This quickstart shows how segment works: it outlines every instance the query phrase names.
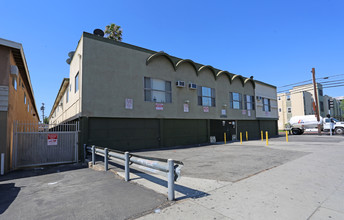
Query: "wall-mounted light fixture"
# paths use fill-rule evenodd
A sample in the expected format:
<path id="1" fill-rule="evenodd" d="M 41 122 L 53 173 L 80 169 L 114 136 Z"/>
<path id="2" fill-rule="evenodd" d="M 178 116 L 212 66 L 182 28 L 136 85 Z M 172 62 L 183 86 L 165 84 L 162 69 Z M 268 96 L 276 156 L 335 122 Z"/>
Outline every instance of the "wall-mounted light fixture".
<path id="1" fill-rule="evenodd" d="M 187 103 L 191 102 L 189 100 L 185 100 L 185 103 L 189 104 Z"/>

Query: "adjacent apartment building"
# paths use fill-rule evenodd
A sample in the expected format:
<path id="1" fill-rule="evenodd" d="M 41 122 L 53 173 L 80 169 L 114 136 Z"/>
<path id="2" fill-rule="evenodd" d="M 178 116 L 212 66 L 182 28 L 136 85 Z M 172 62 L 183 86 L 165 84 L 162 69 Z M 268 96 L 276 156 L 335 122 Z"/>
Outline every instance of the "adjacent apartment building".
<path id="1" fill-rule="evenodd" d="M 276 87 L 253 79 L 253 77 L 245 77 L 214 68 L 209 65 L 198 64 L 189 59 L 182 59 L 171 56 L 162 51 L 158 52 L 150 50 L 87 33 L 83 33 L 75 52 L 70 53 L 71 58 L 69 78 L 63 79 L 55 101 L 49 117 L 50 122 L 59 124 L 74 121 L 79 121 L 81 131 L 80 144 L 93 144 L 120 150 L 127 150 L 209 143 L 211 136 L 215 136 L 217 141 L 223 141 L 224 132 L 229 140 L 238 138 L 240 133 L 248 131 L 250 139 L 259 138 L 261 130 L 270 132 L 272 136 L 277 134 L 277 98 Z"/>
<path id="2" fill-rule="evenodd" d="M 286 125 L 289 121 L 292 116 L 309 115 L 315 115 L 315 108 L 313 103 L 315 102 L 314 93 L 314 88 L 313 84 L 306 84 L 304 85 L 296 86 L 292 88 L 289 92 L 283 93 L 278 93 L 278 113 L 279 117 L 278 124 L 279 129 L 284 129 Z M 323 86 L 317 82 L 316 89 L 318 96 L 318 104 L 319 108 L 320 116 L 325 117 L 329 114 L 333 117 L 338 119 L 342 119 L 342 112 L 340 108 L 340 101 L 327 95 L 323 95 Z M 330 109 L 329 106 L 329 100 L 333 100 L 334 104 L 334 107 Z"/>
<path id="3" fill-rule="evenodd" d="M 27 65 L 22 45 L 21 44 L 0 38 L 0 153 L 4 155 L 4 169 L 6 173 L 9 169 L 10 170 L 12 154 L 13 126 L 13 121 L 25 121 L 38 123 L 39 119 L 35 102 L 33 90 Z"/>

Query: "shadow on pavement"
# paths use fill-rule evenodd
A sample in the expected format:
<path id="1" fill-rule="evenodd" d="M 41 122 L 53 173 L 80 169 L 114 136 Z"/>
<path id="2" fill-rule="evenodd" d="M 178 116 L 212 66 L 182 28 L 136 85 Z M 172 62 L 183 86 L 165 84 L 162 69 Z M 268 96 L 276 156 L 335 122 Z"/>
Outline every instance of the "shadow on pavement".
<path id="1" fill-rule="evenodd" d="M 21 189 L 20 187 L 15 187 L 15 184 L 13 183 L 7 183 L 5 184 L 0 184 L 0 215 L 3 214 L 16 198 L 18 195 Z"/>
<path id="2" fill-rule="evenodd" d="M 81 164 L 77 163 L 79 164 L 74 164 L 54 165 L 46 166 L 22 169 L 9 172 L 3 176 L 0 176 L 0 182 L 10 180 L 24 178 L 49 174 L 60 172 L 70 171 L 73 170 L 85 168 L 88 167 L 84 164 Z"/>
<path id="3" fill-rule="evenodd" d="M 209 195 L 208 193 L 180 185 L 179 185 L 175 183 L 175 191 L 176 191 L 184 195 L 183 197 L 176 198 L 176 200 L 180 200 L 188 198 L 199 198 L 204 197 Z M 168 182 L 167 181 L 149 174 L 142 171 L 136 169 L 130 168 L 130 173 L 133 173 L 138 176 L 149 181 L 164 187 L 166 187 L 166 193 L 167 191 Z M 109 167 L 110 169 L 115 167 L 120 169 L 124 172 L 124 166 L 112 161 L 109 161 Z M 136 180 L 132 178 L 131 178 L 131 180 Z"/>

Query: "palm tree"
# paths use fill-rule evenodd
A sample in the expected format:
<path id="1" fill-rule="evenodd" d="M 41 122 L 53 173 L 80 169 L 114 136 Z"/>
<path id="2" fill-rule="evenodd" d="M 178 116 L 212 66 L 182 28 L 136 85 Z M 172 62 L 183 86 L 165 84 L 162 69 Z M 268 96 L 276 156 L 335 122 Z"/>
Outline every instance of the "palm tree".
<path id="1" fill-rule="evenodd" d="M 121 27 L 113 23 L 111 24 L 106 26 L 105 31 L 106 38 L 112 39 L 116 41 L 122 41 L 122 31 Z"/>

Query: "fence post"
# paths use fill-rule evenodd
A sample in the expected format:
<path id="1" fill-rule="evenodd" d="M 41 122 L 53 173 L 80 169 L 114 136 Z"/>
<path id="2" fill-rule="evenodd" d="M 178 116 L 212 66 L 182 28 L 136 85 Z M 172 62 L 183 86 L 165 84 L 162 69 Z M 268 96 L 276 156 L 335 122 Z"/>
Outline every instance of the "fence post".
<path id="1" fill-rule="evenodd" d="M 129 178 L 130 171 L 129 164 L 129 152 L 125 152 L 125 181 L 129 181 L 130 176 Z"/>
<path id="2" fill-rule="evenodd" d="M 107 171 L 108 169 L 108 148 L 105 148 L 104 151 L 104 155 L 105 153 L 104 158 L 104 170 Z"/>
<path id="3" fill-rule="evenodd" d="M 92 149 L 92 165 L 95 165 L 95 147 L 93 144 Z"/>
<path id="4" fill-rule="evenodd" d="M 168 172 L 169 170 L 168 175 L 168 200 L 173 201 L 175 199 L 174 188 L 174 163 L 173 159 L 168 159 Z"/>
<path id="5" fill-rule="evenodd" d="M 84 145 L 83 151 L 84 153 L 84 161 L 86 158 L 86 147 L 87 147 L 85 143 Z"/>

